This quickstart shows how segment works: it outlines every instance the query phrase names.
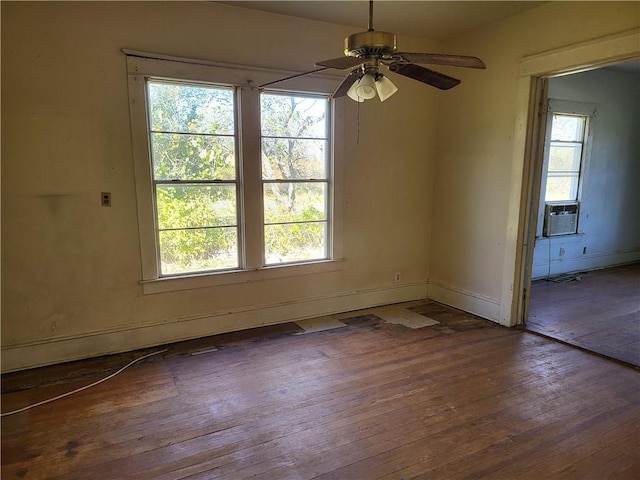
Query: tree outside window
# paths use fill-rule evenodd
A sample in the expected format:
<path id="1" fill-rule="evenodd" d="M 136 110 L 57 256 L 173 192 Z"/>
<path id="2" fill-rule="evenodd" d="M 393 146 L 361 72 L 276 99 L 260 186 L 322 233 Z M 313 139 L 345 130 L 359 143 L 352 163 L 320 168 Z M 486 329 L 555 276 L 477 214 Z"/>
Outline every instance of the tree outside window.
<path id="1" fill-rule="evenodd" d="M 262 257 L 265 266 L 325 259 L 329 257 L 329 215 L 330 183 L 328 98 L 324 96 L 276 93 L 261 93 L 260 98 L 260 119 L 246 119 L 260 122 L 262 195 L 245 195 L 241 181 L 242 161 L 238 153 L 239 140 L 237 134 L 236 93 L 233 88 L 202 84 L 150 79 L 147 83 L 149 137 L 153 182 L 156 234 L 160 276 L 168 276 L 205 272 L 243 269 L 243 235 L 255 231 L 244 226 L 243 201 L 262 201 L 263 225 Z"/>

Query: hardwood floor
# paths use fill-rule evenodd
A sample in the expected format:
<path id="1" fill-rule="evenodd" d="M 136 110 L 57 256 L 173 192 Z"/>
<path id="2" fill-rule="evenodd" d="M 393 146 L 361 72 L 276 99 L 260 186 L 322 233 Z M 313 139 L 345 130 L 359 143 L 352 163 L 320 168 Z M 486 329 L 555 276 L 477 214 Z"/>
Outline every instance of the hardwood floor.
<path id="1" fill-rule="evenodd" d="M 393 313 L 406 319 L 420 314 L 439 323 L 414 329 L 389 321 L 389 311 L 372 310 L 336 316 L 345 326 L 309 334 L 294 323 L 170 345 L 167 351 L 139 362 L 111 380 L 71 396 L 2 419 L 2 479 L 112 479 L 391 479 L 637 479 L 640 475 L 640 393 L 637 370 L 517 329 L 508 329 L 432 302 L 414 302 Z M 2 378 L 2 408 L 4 412 L 86 385 L 151 350 L 6 375 Z"/>
<path id="2" fill-rule="evenodd" d="M 567 283 L 557 283 L 541 280 L 532 282 L 529 319 L 526 325 L 527 329 L 612 358 L 640 367 L 640 264 L 635 264 L 588 272 L 580 276 L 580 281 L 571 281 Z"/>

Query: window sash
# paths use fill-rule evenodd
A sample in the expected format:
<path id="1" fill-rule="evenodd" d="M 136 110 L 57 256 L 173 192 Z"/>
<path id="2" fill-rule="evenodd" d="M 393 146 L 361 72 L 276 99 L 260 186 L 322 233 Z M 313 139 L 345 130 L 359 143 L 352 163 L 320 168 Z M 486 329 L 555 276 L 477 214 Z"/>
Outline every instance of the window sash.
<path id="1" fill-rule="evenodd" d="M 330 259 L 331 227 L 331 163 L 330 159 L 331 141 L 329 134 L 331 122 L 329 103 L 326 95 L 301 95 L 294 93 L 265 91 L 260 95 L 261 121 L 260 135 L 263 201 L 262 205 L 264 245 L 263 260 L 264 265 L 276 265 Z M 289 124 L 279 124 L 279 118 L 273 119 L 265 109 L 268 101 L 280 96 L 285 104 L 287 98 L 313 101 L 308 108 L 314 110 L 316 116 L 322 114 L 324 122 L 313 122 L 313 116 L 309 115 L 312 131 L 310 135 L 307 130 L 295 136 L 295 128 Z M 310 204 L 304 212 L 295 212 L 291 215 L 277 211 L 279 204 L 286 204 L 286 200 L 279 202 L 275 191 L 284 186 L 291 188 L 302 187 L 302 194 L 307 193 L 311 195 L 307 200 L 313 200 L 313 187 L 304 193 L 304 185 L 323 185 L 321 196 L 322 205 Z M 272 158 L 278 156 L 278 152 L 270 151 L 271 156 L 267 157 L 266 147 L 277 145 L 280 141 L 285 142 L 284 147 L 288 147 L 288 164 L 291 165 L 291 150 L 292 142 L 303 150 L 303 162 L 307 161 L 306 167 L 312 170 L 310 176 L 299 176 L 293 166 L 286 176 L 283 172 L 277 173 L 279 165 L 272 165 Z M 279 235 L 280 251 L 273 245 Z M 295 252 L 294 237 L 298 240 L 299 251 Z M 312 151 L 313 147 L 319 148 L 320 153 L 316 152 L 315 159 Z M 318 212 L 322 212 L 322 218 L 314 217 Z M 292 199 L 289 210 L 294 207 Z M 327 103 L 315 103 L 321 100 Z M 305 214 L 311 218 L 304 218 Z"/>
<path id="2" fill-rule="evenodd" d="M 158 277 L 237 269 L 242 267 L 242 220 L 238 193 L 241 187 L 237 180 L 239 164 L 237 130 L 236 92 L 232 87 L 176 80 L 170 81 L 148 77 L 146 81 L 149 149 L 153 184 L 153 198 Z M 172 95 L 170 107 L 181 103 L 186 104 L 185 112 L 159 110 L 163 102 L 154 98 L 163 94 Z M 213 151 L 216 140 L 229 151 L 226 159 L 218 158 Z M 185 149 L 180 154 L 185 158 L 174 156 L 179 152 L 166 151 L 172 146 Z M 222 163 L 222 178 L 216 178 L 217 163 Z M 227 199 L 215 199 L 215 192 L 224 194 L 227 190 Z M 167 215 L 175 217 L 171 220 L 161 218 Z M 172 125 L 176 128 L 154 128 Z M 205 221 L 205 215 L 209 223 L 197 224 Z M 161 170 L 168 170 L 168 174 L 163 174 Z M 175 225 L 164 225 L 169 221 Z"/>
<path id="3" fill-rule="evenodd" d="M 577 201 L 579 193 L 579 185 L 583 164 L 585 138 L 588 116 L 582 115 L 554 113 L 551 122 L 551 134 L 549 144 L 548 163 L 546 169 L 545 192 L 544 198 L 545 202 L 554 201 Z M 571 122 L 572 128 L 560 133 L 557 122 L 562 122 L 563 120 Z"/>

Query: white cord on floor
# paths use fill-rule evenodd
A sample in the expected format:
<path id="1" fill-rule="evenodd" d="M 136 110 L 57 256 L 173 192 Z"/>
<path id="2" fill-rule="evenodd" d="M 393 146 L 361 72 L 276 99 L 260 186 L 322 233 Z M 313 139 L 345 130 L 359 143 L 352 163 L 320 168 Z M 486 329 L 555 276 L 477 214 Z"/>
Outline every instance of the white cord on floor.
<path id="1" fill-rule="evenodd" d="M 30 409 L 39 406 L 46 404 L 82 391 L 95 386 L 112 378 L 119 374 L 132 365 L 142 360 L 151 356 L 166 352 L 167 348 L 159 351 L 153 352 L 138 358 L 132 361 L 114 373 L 102 379 L 90 384 L 52 398 L 35 403 L 16 410 L 3 413 L 0 414 L 0 417 L 3 417 L 19 413 Z"/>

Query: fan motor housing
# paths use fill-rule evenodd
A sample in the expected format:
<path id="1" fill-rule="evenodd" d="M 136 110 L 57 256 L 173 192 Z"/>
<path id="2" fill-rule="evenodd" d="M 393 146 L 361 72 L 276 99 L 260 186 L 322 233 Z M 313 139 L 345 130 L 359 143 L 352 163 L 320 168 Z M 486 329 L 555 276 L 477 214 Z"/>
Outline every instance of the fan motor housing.
<path id="1" fill-rule="evenodd" d="M 392 32 L 372 31 L 361 32 L 353 34 L 345 38 L 345 56 L 360 57 L 383 55 L 388 55 L 396 52 L 396 37 Z"/>

